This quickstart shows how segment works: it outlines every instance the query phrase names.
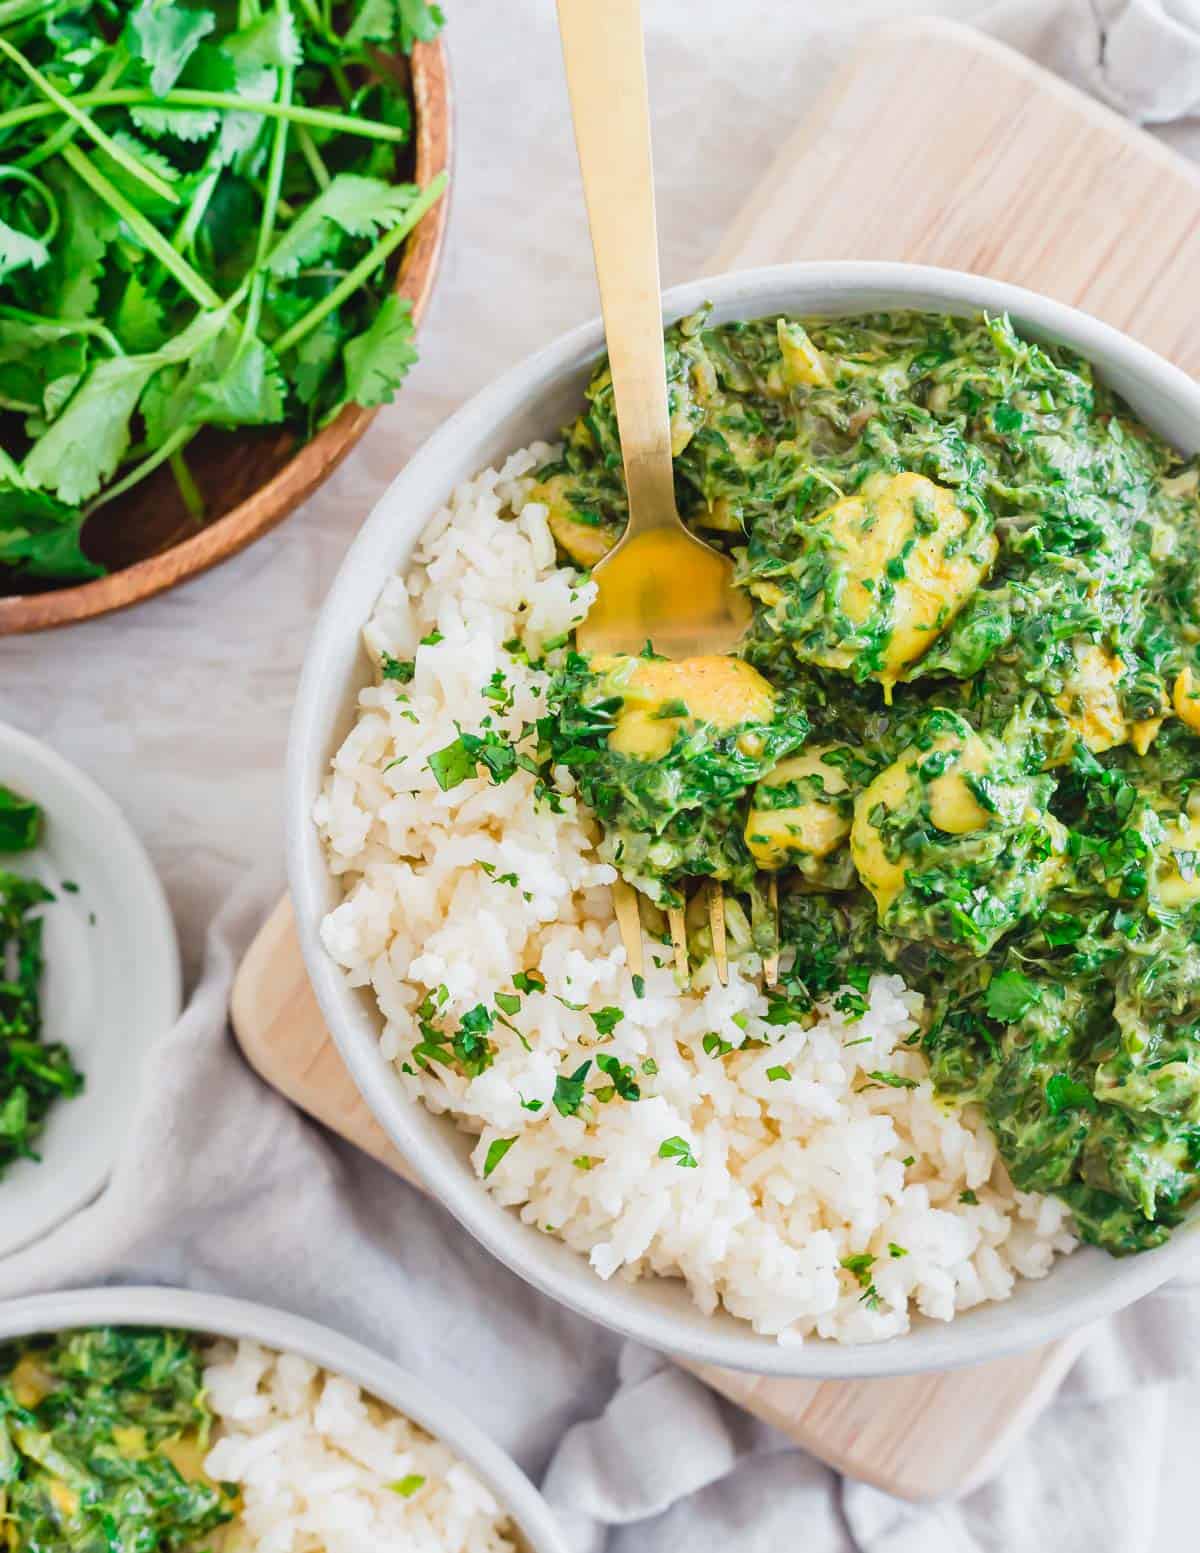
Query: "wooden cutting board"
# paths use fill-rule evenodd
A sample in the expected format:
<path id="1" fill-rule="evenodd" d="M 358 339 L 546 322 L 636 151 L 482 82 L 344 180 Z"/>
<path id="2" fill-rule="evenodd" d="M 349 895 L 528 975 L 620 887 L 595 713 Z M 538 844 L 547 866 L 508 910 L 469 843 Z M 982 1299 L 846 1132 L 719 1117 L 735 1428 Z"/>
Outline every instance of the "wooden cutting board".
<path id="1" fill-rule="evenodd" d="M 1145 135 L 1011 52 L 955 24 L 925 19 L 882 30 L 854 55 L 794 131 L 715 256 L 712 272 L 800 258 L 904 259 L 990 274 L 1075 304 L 1136 336 L 1187 370 L 1200 375 L 1200 173 Z M 1022 1356 L 952 1373 L 862 1382 L 819 1383 L 763 1378 L 705 1367 L 698 1371 L 714 1388 L 783 1430 L 801 1445 L 848 1473 L 912 1500 L 961 1494 L 986 1478 L 1047 1403 L 1085 1340 L 1086 1333 Z M 289 904 L 284 900 L 263 927 L 239 973 L 231 1006 L 235 1030 L 249 1060 L 266 1079 L 305 1110 L 409 1178 L 416 1179 L 364 1105 L 325 1029 L 305 975 Z"/>

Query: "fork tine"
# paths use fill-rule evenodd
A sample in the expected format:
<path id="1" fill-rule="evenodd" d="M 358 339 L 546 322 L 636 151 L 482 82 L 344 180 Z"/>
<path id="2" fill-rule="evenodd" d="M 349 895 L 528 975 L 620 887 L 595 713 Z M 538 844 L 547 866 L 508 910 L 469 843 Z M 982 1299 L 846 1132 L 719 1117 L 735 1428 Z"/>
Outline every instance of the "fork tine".
<path id="1" fill-rule="evenodd" d="M 771 953 L 764 958 L 763 965 L 765 985 L 772 988 L 777 984 L 779 969 L 779 953 L 778 944 L 779 926 L 778 903 L 778 884 L 776 876 L 772 875 L 769 881 L 769 890 L 768 895 L 770 911 L 774 927 L 775 947 Z"/>
<path id="2" fill-rule="evenodd" d="M 631 975 L 642 975 L 644 968 L 643 939 L 637 891 L 625 880 L 618 877 L 611 888 L 613 906 L 622 941 L 627 953 L 627 961 Z"/>
<path id="3" fill-rule="evenodd" d="M 719 981 L 723 986 L 728 983 L 728 968 L 726 934 L 725 901 L 721 885 L 716 880 L 709 880 L 706 885 L 708 913 L 712 939 L 714 957 Z"/>
<path id="4" fill-rule="evenodd" d="M 674 953 L 676 974 L 681 984 L 686 987 L 689 981 L 689 965 L 684 908 L 672 906 L 668 908 L 668 918 Z"/>

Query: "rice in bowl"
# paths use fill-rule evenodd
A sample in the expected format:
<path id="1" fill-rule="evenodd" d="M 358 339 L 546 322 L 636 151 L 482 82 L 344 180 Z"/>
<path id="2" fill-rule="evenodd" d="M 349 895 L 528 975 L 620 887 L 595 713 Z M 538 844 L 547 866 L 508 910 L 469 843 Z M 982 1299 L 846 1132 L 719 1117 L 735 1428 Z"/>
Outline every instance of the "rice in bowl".
<path id="1" fill-rule="evenodd" d="M 358 1553 L 365 1549 L 404 1549 L 406 1553 L 514 1553 L 518 1545 L 510 1523 L 482 1481 L 446 1447 L 406 1418 L 361 1392 L 358 1386 L 295 1355 L 277 1354 L 249 1341 L 218 1341 L 207 1350 L 204 1374 L 207 1398 L 215 1419 L 214 1443 L 204 1463 L 208 1477 L 238 1489 L 237 1521 L 217 1535 L 217 1553 Z"/>
<path id="2" fill-rule="evenodd" d="M 732 964 L 725 988 L 704 965 L 680 994 L 666 947 L 652 947 L 642 987 L 633 988 L 611 908 L 613 869 L 595 856 L 596 827 L 561 767 L 551 781 L 499 755 L 544 713 L 549 664 L 589 605 L 590 585 L 558 559 L 544 506 L 531 498 L 532 474 L 554 451 L 538 444 L 460 487 L 428 527 L 409 574 L 387 581 L 364 637 L 381 674 L 359 696 L 357 721 L 335 757 L 314 817 L 346 898 L 322 923 L 323 944 L 356 986 L 370 987 L 383 1015 L 382 1047 L 412 1097 L 476 1135 L 474 1169 L 500 1201 L 584 1254 L 600 1277 L 681 1276 L 703 1310 L 719 1306 L 784 1342 L 815 1335 L 850 1343 L 882 1340 L 907 1330 L 915 1313 L 943 1321 L 982 1301 L 1006 1298 L 1018 1277 L 1041 1277 L 1073 1243 L 1066 1211 L 1056 1200 L 1012 1189 L 984 1120 L 971 1109 L 949 1110 L 935 1100 L 914 1036 L 921 1000 L 892 975 L 840 995 L 809 1024 L 773 1022 L 758 982 Z M 447 772 L 467 734 L 485 774 Z M 495 1050 L 486 1065 L 478 1060 L 481 1041 Z"/>

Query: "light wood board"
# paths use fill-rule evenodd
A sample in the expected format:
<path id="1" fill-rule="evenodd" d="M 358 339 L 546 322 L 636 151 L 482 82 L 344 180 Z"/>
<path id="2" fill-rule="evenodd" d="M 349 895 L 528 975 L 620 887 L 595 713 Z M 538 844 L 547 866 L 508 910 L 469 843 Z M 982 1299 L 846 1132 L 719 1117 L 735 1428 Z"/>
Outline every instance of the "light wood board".
<path id="1" fill-rule="evenodd" d="M 1149 138 L 1012 53 L 952 23 L 920 20 L 880 31 L 852 58 L 792 134 L 713 260 L 712 271 L 804 258 L 892 258 L 987 273 L 1071 302 L 1130 332 L 1193 374 L 1200 370 L 1200 173 Z M 849 1474 L 913 1500 L 961 1494 L 984 1479 L 1050 1400 L 1087 1334 L 1021 1356 L 953 1373 L 861 1382 L 820 1383 L 762 1378 L 702 1367 L 706 1382 Z M 307 981 L 286 900 L 266 923 L 242 967 L 233 995 L 233 1022 L 246 1055 L 264 1077 L 303 1108 L 395 1169 L 415 1180 L 359 1097 L 323 1025 Z"/>

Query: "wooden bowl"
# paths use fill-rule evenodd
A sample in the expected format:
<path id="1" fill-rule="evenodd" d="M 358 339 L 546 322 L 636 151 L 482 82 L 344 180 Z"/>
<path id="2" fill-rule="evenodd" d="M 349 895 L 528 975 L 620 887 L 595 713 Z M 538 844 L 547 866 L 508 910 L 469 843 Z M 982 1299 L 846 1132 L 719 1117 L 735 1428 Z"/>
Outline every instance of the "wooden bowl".
<path id="1" fill-rule="evenodd" d="M 31 582 L 27 591 L 0 596 L 0 636 L 60 626 L 122 609 L 167 590 L 238 552 L 282 521 L 328 477 L 364 434 L 376 411 L 350 405 L 312 440 L 298 448 L 298 435 L 286 426 L 225 432 L 206 428 L 194 441 L 188 463 L 211 516 L 200 526 L 187 512 L 169 470 L 163 466 L 123 498 L 99 509 L 86 529 L 87 552 L 109 568 L 107 576 L 78 585 L 53 589 Z M 414 180 L 424 186 L 450 165 L 452 108 L 446 53 L 441 40 L 413 47 L 410 79 L 415 108 Z M 395 292 L 412 303 L 414 321 L 419 323 L 428 304 L 439 268 L 448 214 L 448 193 L 427 213 L 406 242 L 396 274 Z"/>

